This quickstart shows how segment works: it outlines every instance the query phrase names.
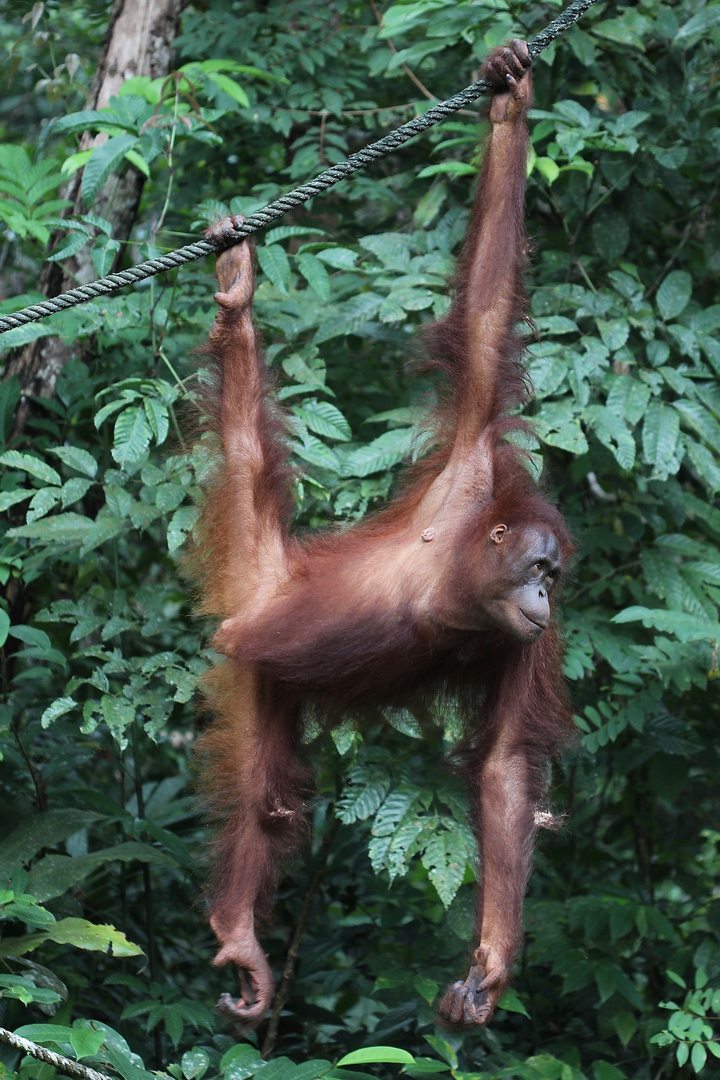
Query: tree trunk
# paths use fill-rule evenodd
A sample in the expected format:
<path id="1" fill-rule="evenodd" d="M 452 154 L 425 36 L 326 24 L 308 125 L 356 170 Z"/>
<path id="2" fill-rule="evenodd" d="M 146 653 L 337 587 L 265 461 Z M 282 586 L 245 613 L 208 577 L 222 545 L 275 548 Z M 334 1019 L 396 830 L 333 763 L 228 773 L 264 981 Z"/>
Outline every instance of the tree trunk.
<path id="1" fill-rule="evenodd" d="M 171 73 L 173 59 L 172 44 L 178 30 L 179 17 L 186 0 L 115 0 L 92 88 L 92 97 L 87 107 L 96 109 L 105 107 L 127 79 L 137 75 L 147 75 L 154 79 Z M 71 348 L 58 338 L 49 337 L 37 340 L 24 348 L 7 366 L 5 377 L 18 375 L 22 395 L 15 419 L 14 438 L 22 434 L 30 412 L 30 399 L 53 397 L 58 376 L 72 354 Z M 108 220 L 112 227 L 112 236 L 123 243 L 128 239 L 136 217 L 145 177 L 131 165 L 120 175 L 112 173 L 96 194 L 91 208 L 82 207 L 80 192 L 81 170 L 76 173 L 63 193 L 64 197 L 73 201 L 72 214 L 90 211 Z M 46 262 L 40 281 L 42 289 L 50 298 L 97 277 L 88 245 L 62 265 Z M 86 133 L 82 139 L 82 150 L 100 145 L 108 135 Z"/>

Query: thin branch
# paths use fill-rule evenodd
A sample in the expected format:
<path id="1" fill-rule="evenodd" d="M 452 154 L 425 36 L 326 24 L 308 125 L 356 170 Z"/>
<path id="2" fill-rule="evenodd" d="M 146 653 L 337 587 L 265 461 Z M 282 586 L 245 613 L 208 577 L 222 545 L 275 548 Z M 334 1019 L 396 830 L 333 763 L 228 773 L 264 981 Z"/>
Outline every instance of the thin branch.
<path id="1" fill-rule="evenodd" d="M 323 878 L 331 846 L 340 823 L 338 818 L 334 817 L 322 840 L 315 871 L 307 891 L 288 950 L 281 980 L 275 996 L 274 1005 L 262 1050 L 263 1057 L 267 1057 L 273 1050 L 277 1041 L 280 1015 L 289 995 L 290 985 L 294 977 L 300 947 L 306 928 L 312 905 Z"/>
<path id="2" fill-rule="evenodd" d="M 35 791 L 38 809 L 43 813 L 47 808 L 47 795 L 41 773 L 35 766 L 25 748 L 22 740 L 20 736 L 19 728 L 20 720 L 16 716 L 11 723 L 10 730 L 14 738 L 19 751 L 29 771 Z"/>
<path id="3" fill-rule="evenodd" d="M 85 1080 L 113 1080 L 108 1075 L 99 1072 L 17 1035 L 3 1028 L 0 1028 L 0 1041 L 38 1060 L 51 1065 L 63 1074 Z"/>
<path id="4" fill-rule="evenodd" d="M 327 165 L 327 159 L 324 148 L 325 132 L 326 121 L 328 115 L 327 111 L 323 111 L 321 115 L 321 120 L 319 136 L 319 157 L 322 163 Z"/>
<path id="5" fill-rule="evenodd" d="M 410 102 L 405 104 L 391 105 L 366 109 L 342 110 L 332 115 L 341 116 L 352 116 L 376 114 L 386 112 L 415 110 L 415 102 Z M 328 115 L 328 110 L 299 109 L 295 108 L 272 105 L 266 105 L 270 110 L 284 112 L 301 116 L 323 116 Z"/>
<path id="6" fill-rule="evenodd" d="M 174 179 L 174 168 L 173 155 L 178 123 L 179 93 L 179 83 L 176 78 L 175 88 L 173 114 L 173 118 L 170 135 L 168 142 L 167 159 L 169 176 L 164 204 L 158 221 L 153 231 L 153 239 L 161 229 L 169 206 Z"/>
<path id="7" fill-rule="evenodd" d="M 432 101 L 438 101 L 438 97 L 430 92 L 413 72 L 405 63 L 401 63 L 400 65 L 406 74 L 426 98 Z M 370 4 L 376 19 L 379 27 L 381 26 L 382 18 L 378 10 L 374 0 L 370 0 Z M 393 42 L 389 37 L 383 38 L 392 52 L 397 55 L 398 51 Z"/>
<path id="8" fill-rule="evenodd" d="M 141 871 L 143 883 L 143 887 L 147 941 L 147 950 L 150 979 L 154 983 L 158 982 L 156 958 L 157 954 L 154 923 L 154 906 L 152 878 L 148 862 L 143 862 Z M 144 821 L 146 816 L 144 797 L 139 761 L 138 718 L 132 724 L 133 764 L 133 777 L 137 806 L 138 817 Z M 156 1025 L 153 1031 L 155 1065 L 158 1070 L 162 1067 L 162 1042 L 160 1028 Z M 143 839 L 150 839 L 143 833 Z"/>
<path id="9" fill-rule="evenodd" d="M 634 567 L 639 563 L 639 559 L 634 559 L 613 569 L 607 573 L 597 578 L 582 588 L 574 592 L 571 597 L 573 603 L 584 593 L 594 588 L 601 583 L 610 579 L 630 568 Z"/>
<path id="10" fill-rule="evenodd" d="M 307 52 L 309 48 L 317 48 L 341 32 L 345 28 L 342 23 L 324 37 L 308 46 L 302 48 L 291 53 L 285 55 L 265 64 L 265 68 L 269 69 L 278 64 L 297 56 Z"/>
<path id="11" fill-rule="evenodd" d="M 653 295 L 669 272 L 674 263 L 685 245 L 691 234 L 692 228 L 696 221 L 696 217 L 692 213 L 682 233 L 679 241 L 673 253 L 663 267 L 660 273 L 653 284 L 648 288 L 644 294 L 643 299 L 647 300 Z M 716 197 L 719 185 L 716 183 L 712 189 L 708 198 L 700 207 L 700 216 L 706 213 L 708 206 L 712 205 Z"/>

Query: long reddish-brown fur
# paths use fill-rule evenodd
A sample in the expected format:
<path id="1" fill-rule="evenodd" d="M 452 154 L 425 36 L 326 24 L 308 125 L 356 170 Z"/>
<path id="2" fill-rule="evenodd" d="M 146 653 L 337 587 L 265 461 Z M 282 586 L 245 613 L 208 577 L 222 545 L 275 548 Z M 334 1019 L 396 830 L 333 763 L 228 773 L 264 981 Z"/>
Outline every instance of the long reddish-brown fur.
<path id="1" fill-rule="evenodd" d="M 260 1021 L 270 1002 L 273 980 L 254 931 L 254 918 L 268 910 L 279 859 L 292 851 L 303 831 L 302 809 L 310 778 L 297 750 L 306 705 L 330 724 L 370 706 L 425 705 L 430 699 L 454 697 L 465 720 L 465 736 L 456 753 L 469 783 L 473 822 L 483 854 L 483 887 L 478 898 L 478 942 L 467 979 L 451 987 L 439 1009 L 448 1023 L 473 1025 L 490 1019 L 521 940 L 521 910 L 535 830 L 533 815 L 545 793 L 548 759 L 563 746 L 573 728 L 561 677 L 561 649 L 556 627 L 527 618 L 523 603 L 546 605 L 555 569 L 544 569 L 537 600 L 523 559 L 558 567 L 572 552 L 572 540 L 560 513 L 532 482 L 521 452 L 505 439 L 525 423 L 507 413 L 528 394 L 516 325 L 523 313 L 525 120 L 530 98 L 529 58 L 521 42 L 492 55 L 485 69 L 498 85 L 491 113 L 493 129 L 466 242 L 452 286 L 453 301 L 446 317 L 426 332 L 430 366 L 444 373 L 451 391 L 430 421 L 437 449 L 411 470 L 405 488 L 386 508 L 353 528 L 307 537 L 291 535 L 292 474 L 287 465 L 286 424 L 274 403 L 251 320 L 253 272 L 247 244 L 231 249 L 218 260 L 219 310 L 206 353 L 213 374 L 204 403 L 215 441 L 223 452 L 208 485 L 193 558 L 201 593 L 200 612 L 222 619 L 214 644 L 227 657 L 205 680 L 204 691 L 217 720 L 202 734 L 199 747 L 209 808 L 220 822 L 215 875 L 211 890 L 211 921 L 222 946 L 216 963 L 232 961 L 242 970 L 242 997 L 222 1002 L 227 1013 L 248 1026 Z"/>

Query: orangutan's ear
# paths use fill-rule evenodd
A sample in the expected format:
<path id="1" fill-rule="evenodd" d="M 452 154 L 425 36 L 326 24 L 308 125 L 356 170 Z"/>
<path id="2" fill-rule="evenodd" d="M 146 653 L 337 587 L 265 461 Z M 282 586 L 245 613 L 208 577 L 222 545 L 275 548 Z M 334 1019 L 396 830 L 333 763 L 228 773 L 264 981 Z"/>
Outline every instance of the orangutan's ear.
<path id="1" fill-rule="evenodd" d="M 500 544 L 502 541 L 504 536 L 508 531 L 508 527 L 504 524 L 498 524 L 490 531 L 490 539 L 496 544 Z"/>

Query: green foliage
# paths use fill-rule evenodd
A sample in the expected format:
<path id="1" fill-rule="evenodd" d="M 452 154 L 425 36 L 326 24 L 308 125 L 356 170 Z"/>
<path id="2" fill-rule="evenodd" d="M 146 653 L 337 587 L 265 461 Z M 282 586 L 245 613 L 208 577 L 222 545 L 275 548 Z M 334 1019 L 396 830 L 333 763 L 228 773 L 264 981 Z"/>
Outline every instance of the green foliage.
<path id="1" fill-rule="evenodd" d="M 709 1021 L 717 1021 L 720 1016 L 720 990 L 707 985 L 708 975 L 701 967 L 695 971 L 695 991 L 687 991 L 682 1008 L 672 1002 L 661 1003 L 660 1007 L 672 1010 L 667 1029 L 654 1036 L 652 1042 L 662 1047 L 674 1046 L 678 1065 L 682 1066 L 689 1062 L 694 1073 L 700 1073 L 708 1061 L 708 1055 L 720 1059 L 720 1043 L 716 1038 L 717 1032 Z M 684 980 L 673 971 L 668 971 L 667 976 L 675 983 L 687 990 Z"/>
<path id="2" fill-rule="evenodd" d="M 540 843 L 527 904 L 527 944 L 514 981 L 490 1030 L 464 1037 L 435 1027 L 433 1001 L 463 970 L 473 932 L 473 843 L 456 778 L 440 764 L 457 736 L 452 700 L 434 718 L 396 711 L 358 732 L 348 721 L 329 739 L 307 737 L 319 793 L 309 809 L 317 836 L 279 892 L 276 915 L 262 939 L 279 973 L 308 895 L 312 901 L 272 1060 L 266 1062 L 250 1039 L 237 1044 L 211 1006 L 234 977 L 209 967 L 212 940 L 198 905 L 205 833 L 190 791 L 194 687 L 209 662 L 206 629 L 191 619 L 180 551 L 196 521 L 200 478 L 213 468 L 213 442 L 205 436 L 193 452 L 182 417 L 205 375 L 188 359 L 213 317 L 211 266 L 196 264 L 2 336 L 3 355 L 54 334 L 71 350 L 52 398 L 36 401 L 22 438 L 12 428 L 21 388 L 16 377 L 0 383 L 0 620 L 1 668 L 0 1023 L 93 1067 L 136 1080 L 163 1066 L 175 1079 L 354 1080 L 451 1073 L 456 1080 L 624 1080 L 716 1071 L 720 948 L 717 698 L 720 584 L 720 318 L 717 178 L 720 161 L 720 3 L 620 1 L 595 7 L 537 62 L 527 205 L 536 250 L 530 284 L 531 465 L 556 493 L 578 539 L 579 555 L 563 597 L 567 673 L 582 739 L 555 775 L 554 800 L 569 816 L 563 830 Z M 210 4 L 185 9 L 175 79 L 132 78 L 101 111 L 85 107 L 108 11 L 96 5 L 37 5 L 24 23 L 0 14 L 10 82 L 0 128 L 3 313 L 37 301 L 39 266 L 88 249 L 100 276 L 119 250 L 96 194 L 110 174 L 135 167 L 148 179 L 126 263 L 179 246 L 221 214 L 251 212 L 429 105 L 408 71 L 439 99 L 470 82 L 486 49 L 510 35 L 535 33 L 559 8 L 448 0 L 396 0 L 377 21 L 371 7 L 344 0 L 332 6 L 293 2 Z M 295 213 L 259 239 L 255 313 L 290 421 L 300 526 L 356 520 L 387 498 L 400 462 L 423 453 L 417 425 L 438 386 L 402 374 L 417 326 L 443 314 L 448 276 L 466 227 L 479 130 L 463 113 Z M 63 183 L 82 167 L 83 213 L 67 220 L 57 240 Z M 49 1066 L 6 1057 L 22 1080 L 50 1080 Z M 78 140 L 85 130 L 108 137 L 89 149 Z"/>
<path id="3" fill-rule="evenodd" d="M 70 204 L 64 199 L 47 199 L 48 195 L 59 187 L 62 181 L 58 168 L 58 160 L 47 158 L 34 164 L 23 147 L 15 145 L 0 145 L 0 206 L 0 218 L 6 227 L 23 238 L 31 237 L 45 245 L 49 240 L 51 227 L 56 224 L 59 212 Z"/>

